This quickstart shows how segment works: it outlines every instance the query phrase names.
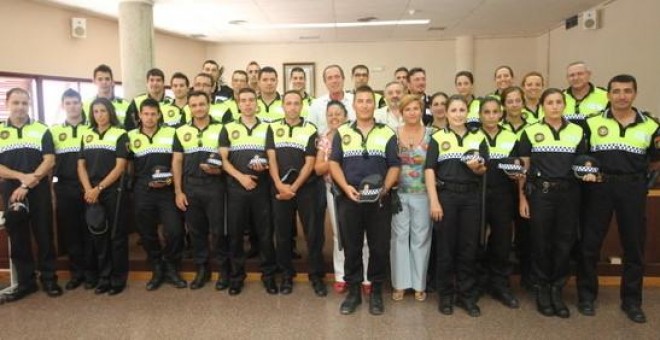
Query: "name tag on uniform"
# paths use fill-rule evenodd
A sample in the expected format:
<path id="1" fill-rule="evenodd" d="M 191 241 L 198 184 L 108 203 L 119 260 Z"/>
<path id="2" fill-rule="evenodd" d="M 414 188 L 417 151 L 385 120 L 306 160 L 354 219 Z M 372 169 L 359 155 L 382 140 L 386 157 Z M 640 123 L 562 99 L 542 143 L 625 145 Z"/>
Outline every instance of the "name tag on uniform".
<path id="1" fill-rule="evenodd" d="M 635 131 L 633 135 L 634 139 L 646 143 L 650 142 L 650 135 L 648 135 L 642 131 Z"/>
<path id="2" fill-rule="evenodd" d="M 470 149 L 478 149 L 480 144 L 481 143 L 477 142 L 472 141 L 474 142 L 469 142 L 467 143 L 467 147 Z"/>
<path id="3" fill-rule="evenodd" d="M 42 137 L 42 133 L 41 133 L 37 131 L 29 131 L 29 132 L 25 134 L 29 137 L 35 138 L 39 138 Z"/>
<path id="4" fill-rule="evenodd" d="M 379 146 L 383 146 L 386 145 L 387 141 L 385 138 L 381 137 L 373 137 L 371 141 L 372 141 L 372 143 Z"/>
<path id="5" fill-rule="evenodd" d="M 513 148 L 514 143 L 508 142 L 504 142 L 506 143 L 502 143 L 502 147 L 503 149 L 507 149 L 508 150 Z"/>
<path id="6" fill-rule="evenodd" d="M 595 103 L 590 103 L 586 105 L 588 109 L 596 111 L 600 111 L 603 108 L 601 104 Z"/>
<path id="7" fill-rule="evenodd" d="M 157 138 L 155 141 L 157 144 L 172 145 L 173 141 L 173 139 L 172 138 L 160 137 L 161 138 Z"/>
<path id="8" fill-rule="evenodd" d="M 266 132 L 264 131 L 259 131 L 254 133 L 254 136 L 258 138 L 265 138 L 266 136 Z"/>
<path id="9" fill-rule="evenodd" d="M 580 136 L 578 136 L 570 135 L 566 137 L 568 141 L 572 142 L 573 143 L 577 143 L 575 144 L 579 143 L 580 139 Z"/>

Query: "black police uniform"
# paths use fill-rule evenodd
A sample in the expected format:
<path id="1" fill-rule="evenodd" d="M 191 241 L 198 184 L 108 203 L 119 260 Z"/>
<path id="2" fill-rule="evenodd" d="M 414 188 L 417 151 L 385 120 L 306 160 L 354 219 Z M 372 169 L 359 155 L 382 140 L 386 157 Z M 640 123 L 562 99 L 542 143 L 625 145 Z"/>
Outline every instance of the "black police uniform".
<path id="1" fill-rule="evenodd" d="M 543 120 L 524 129 L 520 139 L 519 150 L 520 157 L 530 157 L 530 165 L 525 189 L 530 211 L 530 239 L 532 247 L 532 269 L 535 277 L 538 281 L 538 301 L 540 311 L 546 307 L 552 307 L 555 313 L 560 314 L 557 302 L 561 299 L 561 291 L 568 278 L 570 253 L 576 239 L 579 224 L 580 196 L 580 187 L 572 172 L 572 165 L 576 156 L 586 152 L 582 128 L 563 119 L 561 127 L 557 131 Z M 551 295 L 553 299 L 552 306 L 546 306 L 545 301 L 550 299 Z"/>
<path id="2" fill-rule="evenodd" d="M 602 113 L 587 119 L 587 133 L 591 154 L 598 160 L 603 179 L 602 183 L 587 183 L 585 219 L 581 243 L 581 260 L 577 277 L 578 295 L 580 302 L 593 303 L 598 294 L 598 282 L 596 266 L 600 258 L 600 251 L 612 218 L 612 213 L 616 211 L 619 237 L 623 252 L 623 272 L 620 290 L 620 297 L 624 306 L 641 307 L 644 269 L 644 255 L 646 232 L 646 173 L 649 161 L 654 162 L 660 161 L 660 132 L 657 121 L 635 108 L 636 117 L 633 123 L 624 128 L 613 116 L 608 108 Z"/>
<path id="3" fill-rule="evenodd" d="M 226 279 L 229 275 L 229 247 L 227 233 L 225 225 L 225 208 L 226 185 L 225 180 L 222 175 L 209 175 L 200 168 L 200 164 L 204 164 L 210 156 L 218 153 L 220 137 L 223 125 L 213 120 L 205 127 L 200 130 L 192 121 L 176 129 L 176 137 L 174 141 L 173 152 L 184 153 L 182 185 L 189 204 L 185 213 L 185 218 L 190 234 L 193 250 L 193 258 L 198 270 L 198 275 L 202 274 L 198 283 L 202 284 L 210 278 L 207 268 L 211 253 L 209 245 L 209 234 L 211 238 L 211 243 L 215 250 L 215 259 L 218 264 L 221 278 Z M 190 288 L 200 288 L 194 286 Z"/>
<path id="4" fill-rule="evenodd" d="M 425 168 L 435 170 L 438 197 L 444 214 L 442 220 L 434 224 L 437 237 L 437 247 L 436 272 L 437 288 L 441 304 L 451 301 L 456 293 L 460 301 L 469 304 L 475 304 L 478 299 L 476 265 L 480 225 L 480 185 L 481 179 L 460 160 L 467 150 L 479 150 L 480 155 L 484 156 L 488 154 L 488 147 L 484 135 L 481 130 L 468 131 L 461 137 L 450 129 L 443 129 L 433 134 L 427 153 Z"/>
<path id="5" fill-rule="evenodd" d="M 309 274 L 310 280 L 322 279 L 325 275 L 324 264 L 322 250 L 324 242 L 324 224 L 319 225 L 317 216 L 318 212 L 318 177 L 312 174 L 304 184 L 298 189 L 294 198 L 287 200 L 272 199 L 273 218 L 275 226 L 277 249 L 277 260 L 285 278 L 292 278 L 296 275 L 292 262 L 292 236 L 295 225 L 295 213 L 297 209 L 300 214 L 303 228 L 305 233 L 309 254 Z M 317 129 L 313 124 L 301 118 L 300 123 L 293 126 L 288 125 L 284 119 L 271 123 L 268 131 L 266 149 L 275 151 L 278 165 L 278 171 L 280 178 L 293 168 L 300 173 L 304 165 L 306 157 L 316 157 L 316 141 Z M 273 189 L 273 193 L 277 193 L 277 189 Z"/>
<path id="6" fill-rule="evenodd" d="M 379 202 L 369 203 L 357 203 L 342 194 L 338 200 L 338 211 L 340 235 L 344 248 L 345 257 L 344 268 L 344 281 L 348 283 L 351 288 L 358 287 L 364 278 L 363 258 L 362 250 L 364 243 L 365 231 L 369 248 L 369 259 L 367 271 L 367 279 L 373 283 L 374 289 L 381 286 L 387 278 L 387 271 L 389 267 L 389 253 L 391 233 L 391 216 L 390 195 L 384 195 Z M 378 174 L 385 178 L 390 167 L 400 167 L 397 140 L 395 132 L 384 124 L 376 123 L 365 137 L 357 127 L 356 122 L 341 125 L 333 140 L 331 161 L 339 163 L 348 184 L 359 191 L 362 180 L 369 175 Z"/>
<path id="7" fill-rule="evenodd" d="M 88 261 L 97 263 L 95 268 L 90 268 L 86 273 L 86 280 L 90 282 L 98 280 L 98 287 L 105 289 L 111 288 L 121 290 L 125 287 L 128 275 L 128 237 L 124 212 L 127 206 L 124 199 L 120 199 L 120 193 L 122 189 L 121 178 L 103 189 L 99 195 L 98 202 L 104 208 L 106 220 L 109 227 L 106 232 L 99 234 L 92 234 L 92 251 L 88 255 L 92 256 Z M 128 159 L 129 155 L 127 134 L 122 128 L 111 127 L 102 133 L 95 129 L 91 129 L 83 134 L 79 158 L 84 160 L 91 187 L 95 187 L 112 171 L 115 166 L 117 158 Z"/>
<path id="8" fill-rule="evenodd" d="M 266 140 L 268 125 L 257 118 L 257 123 L 252 128 L 248 128 L 240 118 L 225 125 L 220 137 L 220 146 L 229 149 L 228 160 L 239 172 L 257 177 L 257 187 L 248 191 L 234 177 L 228 177 L 227 184 L 228 197 L 232 198 L 228 201 L 228 223 L 232 269 L 230 279 L 234 286 L 242 284 L 246 277 L 245 266 L 246 257 L 243 248 L 243 239 L 244 229 L 250 222 L 254 224 L 259 247 L 262 275 L 262 281 L 268 281 L 273 279 L 277 268 L 275 251 L 273 241 L 273 226 L 271 222 L 270 199 L 270 188 L 268 170 L 258 173 L 249 168 L 249 162 L 256 157 L 266 159 Z"/>
<path id="9" fill-rule="evenodd" d="M 18 277 L 18 284 L 17 291 L 24 290 L 36 290 L 35 281 L 35 269 L 40 272 L 40 279 L 43 284 L 49 284 L 56 283 L 57 279 L 55 271 L 55 254 L 53 242 L 52 215 L 52 200 L 48 180 L 42 179 L 37 185 L 29 190 L 26 199 L 29 206 L 29 219 L 18 221 L 6 220 L 5 226 L 9 236 L 11 248 L 11 259 L 16 269 Z M 16 127 L 8 120 L 0 126 L 0 164 L 10 169 L 24 173 L 33 173 L 42 162 L 44 155 L 52 155 L 54 151 L 52 137 L 46 126 L 39 122 L 29 120 L 23 127 Z M 11 194 L 22 184 L 18 181 L 5 179 L 1 185 L 4 206 L 9 207 Z M 38 255 L 36 265 L 33 257 L 32 246 L 33 235 L 38 248 Z"/>
<path id="10" fill-rule="evenodd" d="M 87 231 L 87 226 L 85 220 L 85 209 L 86 205 L 83 196 L 83 190 L 77 175 L 77 167 L 82 135 L 91 128 L 83 121 L 76 125 L 72 125 L 67 122 L 51 127 L 56 155 L 56 163 L 53 174 L 57 179 L 53 186 L 57 202 L 56 207 L 56 217 L 58 228 L 62 233 L 69 257 L 69 268 L 72 282 L 83 282 L 86 268 L 95 266 L 95 262 L 86 262 L 90 257 L 85 254 L 91 250 L 91 236 Z"/>
<path id="11" fill-rule="evenodd" d="M 184 112 L 173 104 L 173 100 L 169 97 L 163 94 L 162 98 L 153 98 L 158 101 L 163 115 L 163 121 L 168 125 L 173 126 L 177 126 L 186 121 L 186 118 Z M 128 131 L 137 128 L 139 120 L 139 112 L 141 103 L 148 98 L 152 98 L 151 95 L 146 92 L 135 97 L 128 106 L 125 119 L 122 126 Z"/>
<path id="12" fill-rule="evenodd" d="M 156 167 L 160 167 L 169 171 L 172 161 L 172 155 L 175 136 L 175 129 L 167 126 L 159 126 L 152 136 L 143 133 L 140 128 L 128 132 L 133 161 L 134 177 L 134 193 L 135 213 L 137 228 L 140 233 L 147 257 L 155 272 L 162 270 L 172 273 L 176 271 L 182 256 L 183 236 L 184 232 L 181 213 L 176 207 L 173 189 L 171 185 L 161 188 L 153 188 L 149 186 Z M 158 231 L 159 220 L 163 225 L 164 245 L 162 248 Z"/>
<path id="13" fill-rule="evenodd" d="M 514 133 L 499 127 L 498 131 L 493 138 L 485 131 L 483 131 L 489 148 L 489 160 L 487 164 L 486 183 L 486 210 L 485 222 L 490 228 L 485 255 L 487 263 L 489 281 L 487 286 L 495 296 L 500 296 L 504 293 L 510 293 L 510 285 L 509 278 L 512 272 L 512 264 L 509 259 L 512 245 L 512 231 L 514 216 L 517 210 L 515 205 L 517 192 L 517 187 L 514 183 L 498 166 L 503 158 L 517 156 L 517 137 Z"/>

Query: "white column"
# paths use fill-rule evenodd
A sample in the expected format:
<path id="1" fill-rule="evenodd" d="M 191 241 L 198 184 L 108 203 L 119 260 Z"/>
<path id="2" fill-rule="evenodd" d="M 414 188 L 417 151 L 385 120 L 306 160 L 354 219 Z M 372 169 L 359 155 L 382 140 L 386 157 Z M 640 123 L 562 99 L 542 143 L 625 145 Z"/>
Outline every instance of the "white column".
<path id="1" fill-rule="evenodd" d="M 145 92 L 146 77 L 146 72 L 153 67 L 154 61 L 154 39 L 153 16 L 153 0 L 120 0 L 119 7 L 119 23 L 120 55 L 122 74 L 122 80 L 124 91 L 124 98 L 130 100 L 137 95 Z"/>
<path id="2" fill-rule="evenodd" d="M 460 36 L 456 38 L 455 48 L 456 64 L 456 71 L 467 71 L 474 72 L 474 37 L 470 35 L 467 36 Z"/>

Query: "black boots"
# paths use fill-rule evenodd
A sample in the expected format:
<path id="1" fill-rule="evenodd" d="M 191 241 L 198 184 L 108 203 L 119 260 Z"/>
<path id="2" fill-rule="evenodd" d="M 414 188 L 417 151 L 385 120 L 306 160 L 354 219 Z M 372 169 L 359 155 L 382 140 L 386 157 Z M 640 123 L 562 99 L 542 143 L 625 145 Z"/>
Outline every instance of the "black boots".
<path id="1" fill-rule="evenodd" d="M 340 309 L 340 314 L 346 315 L 354 313 L 356 309 L 361 303 L 362 301 L 360 288 L 361 288 L 359 283 L 351 283 L 348 289 L 348 293 L 345 299 L 342 303 Z"/>
<path id="2" fill-rule="evenodd" d="M 561 318 L 567 318 L 570 316 L 570 312 L 565 304 L 562 299 L 562 291 L 561 287 L 556 286 L 552 286 L 550 290 L 551 303 L 555 314 Z"/>
<path id="3" fill-rule="evenodd" d="M 372 285 L 372 290 L 370 294 L 369 307 L 369 313 L 373 315 L 381 315 L 384 311 L 384 307 L 382 295 L 382 285 L 384 284 L 375 281 Z"/>
<path id="4" fill-rule="evenodd" d="M 211 274 L 206 264 L 200 264 L 202 265 L 197 265 L 197 269 L 195 277 L 190 285 L 190 289 L 196 290 L 202 288 L 205 284 L 207 282 L 210 280 Z"/>
<path id="5" fill-rule="evenodd" d="M 181 277 L 175 264 L 170 262 L 165 262 L 164 269 L 164 278 L 166 282 L 172 285 L 176 288 L 187 288 L 187 282 Z"/>
<path id="6" fill-rule="evenodd" d="M 152 272 L 152 276 L 150 280 L 146 285 L 146 290 L 148 291 L 152 291 L 157 289 L 161 286 L 164 281 L 163 264 L 162 262 L 158 261 L 153 264 Z"/>
<path id="7" fill-rule="evenodd" d="M 537 309 L 542 315 L 547 316 L 554 316 L 554 309 L 551 301 L 549 287 L 546 285 L 539 285 L 537 288 L 537 296 L 536 300 L 537 304 Z"/>

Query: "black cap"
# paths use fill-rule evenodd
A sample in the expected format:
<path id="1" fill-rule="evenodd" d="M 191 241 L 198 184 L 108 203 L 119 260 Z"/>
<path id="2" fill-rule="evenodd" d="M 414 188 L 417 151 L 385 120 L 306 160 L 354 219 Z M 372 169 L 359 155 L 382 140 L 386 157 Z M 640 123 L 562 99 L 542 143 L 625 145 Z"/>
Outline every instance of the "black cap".
<path id="1" fill-rule="evenodd" d="M 85 214 L 86 223 L 87 223 L 89 231 L 93 234 L 102 234 L 106 232 L 108 228 L 106 218 L 105 210 L 103 206 L 99 204 L 93 204 L 87 206 Z"/>
<path id="2" fill-rule="evenodd" d="M 9 205 L 6 210 L 4 215 L 5 221 L 5 225 L 11 225 L 23 223 L 29 219 L 29 205 L 27 201 L 23 202 L 14 202 Z"/>
<path id="3" fill-rule="evenodd" d="M 482 155 L 481 155 L 479 150 L 475 149 L 471 149 L 467 151 L 466 151 L 461 158 L 461 161 L 465 163 L 473 159 L 475 159 L 482 163 L 486 161 L 486 158 Z"/>
<path id="4" fill-rule="evenodd" d="M 596 175 L 600 173 L 599 164 L 598 160 L 592 156 L 584 155 L 580 155 L 575 158 L 573 164 L 572 169 L 576 177 L 581 178 L 588 174 L 592 174 Z"/>
<path id="5" fill-rule="evenodd" d="M 217 153 L 209 153 L 209 155 L 207 159 L 205 160 L 205 164 L 206 164 L 212 167 L 218 168 L 222 167 L 222 161 L 220 155 Z"/>
<path id="6" fill-rule="evenodd" d="M 151 182 L 158 183 L 171 183 L 173 175 L 172 174 L 169 167 L 160 165 L 157 165 L 152 168 Z"/>
<path id="7" fill-rule="evenodd" d="M 268 160 L 265 158 L 258 155 L 256 155 L 249 161 L 248 165 L 251 166 L 258 164 L 264 165 L 264 166 L 268 165 Z"/>
<path id="8" fill-rule="evenodd" d="M 381 190 L 383 186 L 383 176 L 379 174 L 374 174 L 366 176 L 361 182 L 357 189 L 360 195 L 359 202 L 362 203 L 367 203 L 376 202 L 380 197 Z"/>

